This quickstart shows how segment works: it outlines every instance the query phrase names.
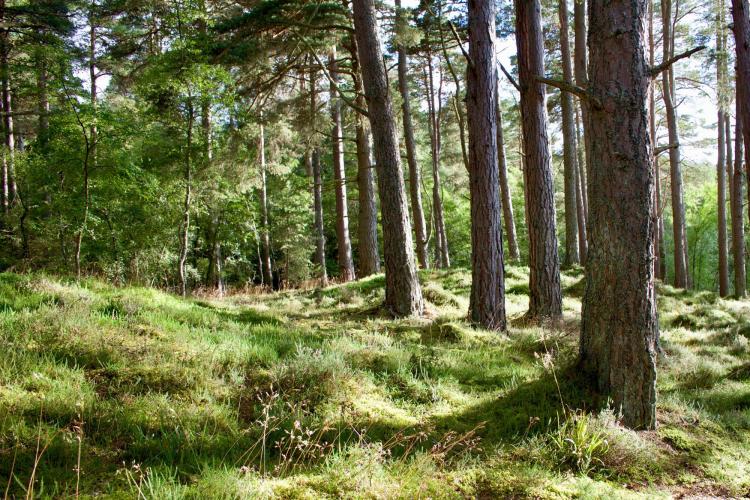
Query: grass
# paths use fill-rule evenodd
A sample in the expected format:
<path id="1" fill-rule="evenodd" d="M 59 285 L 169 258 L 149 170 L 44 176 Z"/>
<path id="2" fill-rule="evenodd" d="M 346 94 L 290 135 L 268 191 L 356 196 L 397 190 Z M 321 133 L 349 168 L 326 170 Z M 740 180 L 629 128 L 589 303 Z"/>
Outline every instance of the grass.
<path id="1" fill-rule="evenodd" d="M 0 274 L 0 488 L 11 497 L 200 498 L 485 498 L 508 497 L 561 498 L 585 497 L 648 498 L 682 495 L 750 496 L 750 303 L 660 287 L 659 304 L 664 356 L 659 363 L 658 431 L 637 433 L 621 428 L 605 403 L 588 393 L 575 372 L 582 278 L 579 268 L 563 276 L 565 317 L 558 325 L 528 326 L 517 320 L 505 335 L 473 328 L 464 320 L 471 275 L 462 269 L 421 274 L 428 305 L 426 319 L 389 320 L 377 312 L 383 297 L 383 276 L 323 289 L 215 299 L 182 299 L 148 288 L 118 288 L 93 280 L 77 283 L 42 275 Z M 509 267 L 507 307 L 512 321 L 521 318 L 527 305 L 526 268 Z"/>

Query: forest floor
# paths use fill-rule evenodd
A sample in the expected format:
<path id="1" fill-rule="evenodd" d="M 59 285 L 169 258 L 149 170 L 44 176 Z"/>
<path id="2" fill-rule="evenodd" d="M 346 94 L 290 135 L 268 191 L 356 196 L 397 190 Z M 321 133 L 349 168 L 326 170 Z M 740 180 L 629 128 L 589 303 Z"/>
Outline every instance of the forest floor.
<path id="1" fill-rule="evenodd" d="M 377 308 L 383 298 L 383 276 L 317 290 L 185 300 L 153 289 L 111 286 L 92 279 L 80 283 L 43 275 L 0 274 L 0 491 L 13 496 L 141 498 L 396 498 L 738 497 L 750 494 L 750 301 L 724 300 L 709 292 L 683 292 L 660 285 L 659 306 L 664 355 L 659 362 L 658 431 L 636 433 L 617 426 L 615 416 L 587 393 L 575 369 L 583 279 L 579 269 L 564 274 L 564 320 L 541 328 L 522 324 L 527 302 L 526 268 L 510 266 L 506 286 L 511 327 L 506 335 L 473 329 L 464 321 L 471 275 L 465 270 L 421 273 L 428 309 L 426 319 L 390 320 Z"/>

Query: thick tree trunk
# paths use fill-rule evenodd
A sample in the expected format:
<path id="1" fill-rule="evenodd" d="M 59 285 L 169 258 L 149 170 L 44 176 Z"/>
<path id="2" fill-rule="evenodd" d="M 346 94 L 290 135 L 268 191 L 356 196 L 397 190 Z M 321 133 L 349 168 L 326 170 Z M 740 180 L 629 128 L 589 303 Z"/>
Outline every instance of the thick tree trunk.
<path id="1" fill-rule="evenodd" d="M 496 98 L 497 102 L 496 114 L 497 118 L 497 140 L 498 168 L 502 207 L 505 226 L 506 235 L 508 242 L 508 253 L 509 260 L 516 261 L 520 261 L 520 254 L 518 246 L 516 228 L 514 218 L 512 200 L 509 184 L 504 141 L 502 111 L 498 94 Z"/>
<path id="2" fill-rule="evenodd" d="M 589 237 L 590 245 L 586 270 L 587 284 L 583 305 L 580 351 L 582 368 L 594 381 L 598 390 L 611 398 L 616 412 L 621 413 L 624 425 L 636 429 L 650 429 L 656 427 L 656 359 L 658 328 L 653 274 L 654 240 L 654 182 L 646 106 L 650 74 L 645 56 L 644 33 L 647 0 L 591 0 L 589 9 L 591 26 L 589 44 L 591 57 L 589 90 L 602 104 L 601 108 L 591 107 L 590 126 L 592 153 L 588 180 L 590 201 Z"/>
<path id="3" fill-rule="evenodd" d="M 730 181 L 731 197 L 732 247 L 734 274 L 734 283 L 735 297 L 744 297 L 746 293 L 745 243 L 743 209 L 743 182 L 742 155 L 743 151 L 742 144 L 743 122 L 737 119 L 735 135 L 735 150 L 733 172 Z"/>
<path id="4" fill-rule="evenodd" d="M 399 150 L 399 144 L 394 116 L 377 28 L 374 0 L 353 0 L 354 22 L 359 56 L 373 135 L 382 218 L 385 270 L 385 307 L 397 316 L 421 315 L 424 307 L 421 290 L 415 265 L 407 201 Z"/>
<path id="5" fill-rule="evenodd" d="M 425 83 L 427 90 L 428 118 L 428 127 L 430 138 L 433 182 L 432 195 L 434 232 L 436 268 L 450 268 L 450 260 L 444 215 L 442 189 L 440 171 L 440 160 L 442 148 L 441 138 L 440 109 L 435 107 L 440 106 L 442 95 L 435 96 L 434 88 L 434 71 L 431 52 L 429 53 L 425 76 Z M 442 78 L 441 76 L 438 94 L 442 94 Z"/>
<path id="6" fill-rule="evenodd" d="M 263 119 L 263 115 L 261 111 L 260 118 L 259 141 L 258 146 L 260 177 L 261 182 L 260 189 L 261 231 L 261 265 L 262 285 L 270 289 L 273 288 L 273 280 L 271 260 L 270 233 L 268 211 L 267 182 L 266 174 L 265 137 Z"/>
<path id="7" fill-rule="evenodd" d="M 360 277 L 365 277 L 380 272 L 380 260 L 378 243 L 377 210 L 373 171 L 371 141 L 371 133 L 368 118 L 360 113 L 356 115 L 356 140 L 358 172 L 357 176 L 359 208 L 358 217 L 358 238 L 359 272 Z M 352 70 L 354 86 L 357 92 L 356 104 L 363 109 L 367 108 L 356 42 L 352 34 L 349 46 L 352 63 Z"/>
<path id="8" fill-rule="evenodd" d="M 726 297 L 729 293 L 728 262 L 727 239 L 726 198 L 726 171 L 727 165 L 725 157 L 725 150 L 727 142 L 725 136 L 725 112 L 719 107 L 718 116 L 718 150 L 717 173 L 718 195 L 718 224 L 719 278 L 719 293 L 721 297 Z"/>
<path id="9" fill-rule="evenodd" d="M 338 97 L 335 85 L 331 81 L 330 88 L 330 96 L 332 128 L 332 149 L 337 221 L 336 229 L 337 233 L 338 262 L 339 266 L 339 279 L 343 282 L 355 280 L 355 275 L 349 229 L 348 208 L 344 155 L 344 148 L 341 112 L 341 101 Z M 335 47 L 329 54 L 329 73 L 333 81 L 338 81 L 338 66 Z"/>
<path id="10" fill-rule="evenodd" d="M 685 222 L 685 210 L 683 196 L 683 187 L 677 118 L 674 103 L 674 77 L 672 65 L 662 72 L 662 92 L 667 120 L 670 149 L 669 153 L 671 184 L 671 200 L 672 206 L 675 272 L 674 283 L 677 288 L 689 288 L 687 245 Z M 674 54 L 673 50 L 674 46 L 672 28 L 672 5 L 671 0 L 662 0 L 663 61 L 669 60 Z"/>
<path id="11" fill-rule="evenodd" d="M 471 321 L 485 328 L 502 330 L 506 328 L 502 231 L 497 150 L 497 74 L 494 48 L 495 32 L 495 3 L 491 0 L 469 0 L 468 11 L 470 64 L 467 69 L 467 113 L 469 133 L 469 146 L 472 252 L 472 282 L 469 315 Z"/>
<path id="12" fill-rule="evenodd" d="M 744 152 L 745 164 L 748 174 L 748 190 L 750 191 L 750 66 L 750 5 L 748 0 L 732 0 L 733 29 L 735 40 L 737 67 L 737 77 L 736 82 L 738 110 L 738 120 L 742 122 L 742 135 L 744 143 Z"/>
<path id="13" fill-rule="evenodd" d="M 528 315 L 531 319 L 561 316 L 562 302 L 557 244 L 554 193 L 547 129 L 546 99 L 545 86 L 537 81 L 536 77 L 544 74 L 543 36 L 541 25 L 541 5 L 539 0 L 516 0 L 516 39 L 518 50 L 518 62 L 521 91 L 521 108 L 525 155 L 525 184 L 528 219 L 530 283 L 530 302 Z"/>
<path id="14" fill-rule="evenodd" d="M 398 56 L 397 62 L 398 84 L 399 90 L 402 100 L 402 108 L 404 137 L 409 175 L 409 187 L 416 242 L 416 252 L 420 267 L 424 269 L 429 268 L 429 263 L 427 247 L 427 234 L 424 213 L 422 204 L 421 181 L 421 174 L 416 155 L 416 146 L 411 115 L 410 100 L 407 76 L 407 61 L 406 50 L 400 43 L 397 48 Z M 401 32 L 406 22 L 402 13 L 400 0 L 396 0 L 397 20 L 397 36 Z"/>
<path id="15" fill-rule="evenodd" d="M 577 147 L 573 96 L 568 92 L 561 92 L 562 130 L 563 134 L 564 187 L 565 223 L 565 250 L 564 265 L 569 267 L 581 262 L 578 240 L 577 187 L 576 176 L 576 157 Z M 573 81 L 573 70 L 571 62 L 568 20 L 567 0 L 559 0 L 558 14 L 560 25 L 560 41 L 563 76 L 564 81 L 569 82 Z"/>

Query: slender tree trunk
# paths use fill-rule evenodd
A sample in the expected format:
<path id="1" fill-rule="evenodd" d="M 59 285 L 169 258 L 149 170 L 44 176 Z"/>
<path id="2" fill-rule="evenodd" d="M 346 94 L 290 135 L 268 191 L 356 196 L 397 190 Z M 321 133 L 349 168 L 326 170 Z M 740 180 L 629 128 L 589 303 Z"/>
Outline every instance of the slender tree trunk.
<path id="1" fill-rule="evenodd" d="M 561 92 L 561 102 L 563 141 L 565 224 L 565 250 L 564 265 L 569 267 L 581 263 L 578 241 L 578 228 L 576 166 L 576 155 L 577 147 L 573 96 L 568 92 Z M 560 43 L 563 74 L 564 81 L 569 82 L 573 81 L 573 70 L 571 62 L 568 20 L 567 0 L 559 0 Z"/>
<path id="2" fill-rule="evenodd" d="M 2 116 L 3 132 L 2 171 L 0 178 L 2 185 L 0 192 L 0 202 L 2 205 L 4 215 L 9 212 L 9 152 L 7 149 L 7 142 L 8 132 L 11 128 L 8 124 L 8 119 L 12 119 L 6 101 L 6 89 L 9 76 L 8 60 L 9 44 L 9 30 L 5 28 L 0 31 L 0 79 L 3 117 Z M 6 21 L 5 16 L 6 4 L 5 0 L 0 0 L 0 21 L 4 26 Z"/>
<path id="3" fill-rule="evenodd" d="M 518 50 L 518 62 L 521 91 L 521 110 L 526 164 L 525 173 L 526 202 L 528 214 L 530 285 L 530 302 L 528 316 L 533 319 L 561 316 L 562 302 L 557 244 L 554 193 L 547 129 L 546 99 L 545 86 L 536 80 L 536 76 L 544 74 L 543 35 L 541 25 L 541 5 L 539 0 L 516 0 L 516 39 Z"/>
<path id="4" fill-rule="evenodd" d="M 377 210 L 371 160 L 370 132 L 366 117 L 358 114 L 356 132 L 358 172 L 359 202 L 360 209 L 358 229 L 359 251 L 359 271 L 361 278 L 380 272 L 380 261 L 378 245 L 377 218 Z M 367 106 L 364 98 L 358 100 L 360 106 Z"/>
<path id="5" fill-rule="evenodd" d="M 727 142 L 725 138 L 725 112 L 719 107 L 718 116 L 718 151 L 717 172 L 718 194 L 718 235 L 719 267 L 719 293 L 721 297 L 726 297 L 729 293 L 728 264 L 727 237 L 726 202 L 726 171 L 727 165 L 725 157 L 725 150 Z"/>
<path id="6" fill-rule="evenodd" d="M 380 272 L 380 259 L 378 241 L 377 214 L 377 208 L 373 174 L 371 139 L 371 133 L 368 118 L 360 113 L 356 115 L 356 138 L 358 173 L 357 177 L 359 201 L 358 224 L 358 238 L 359 272 L 360 277 L 365 277 Z M 352 59 L 352 69 L 354 84 L 357 93 L 356 104 L 363 109 L 367 109 L 356 42 L 352 34 L 349 47 Z"/>
<path id="7" fill-rule="evenodd" d="M 407 201 L 399 150 L 399 144 L 394 116 L 377 28 L 374 0 L 353 0 L 353 14 L 359 56 L 373 135 L 382 218 L 385 270 L 385 307 L 397 316 L 421 315 L 424 307 L 421 290 L 415 265 Z"/>
<path id="8" fill-rule="evenodd" d="M 586 88 L 588 84 L 588 64 L 586 10 L 587 0 L 574 0 L 574 73 L 576 85 L 582 88 Z M 587 184 L 586 180 L 591 149 L 590 139 L 588 131 L 589 127 L 589 115 L 588 102 L 580 99 L 580 104 L 583 141 L 578 140 L 579 148 L 582 143 L 584 156 L 583 161 L 579 161 L 582 190 L 582 196 L 584 203 L 584 212 L 588 221 L 588 203 Z"/>
<path id="9" fill-rule="evenodd" d="M 43 48 L 39 48 L 36 53 L 37 73 L 38 100 L 37 104 L 38 108 L 38 118 L 37 139 L 40 146 L 43 147 L 47 145 L 49 134 L 49 112 L 48 81 L 48 75 L 47 62 Z"/>
<path id="10" fill-rule="evenodd" d="M 406 50 L 400 43 L 397 48 L 398 56 L 397 62 L 399 91 L 402 99 L 402 108 L 404 135 L 409 176 L 409 187 L 416 242 L 416 252 L 420 267 L 424 269 L 429 268 L 429 263 L 427 247 L 427 234 L 424 213 L 422 204 L 421 181 L 421 174 L 416 155 L 416 146 L 411 115 L 410 100 L 407 76 L 407 61 Z M 397 36 L 403 30 L 406 24 L 401 8 L 401 0 L 396 0 L 397 20 Z"/>
<path id="11" fill-rule="evenodd" d="M 330 100 L 331 106 L 333 161 L 337 222 L 337 232 L 339 279 L 344 282 L 355 280 L 355 275 L 349 230 L 348 207 L 344 158 L 344 148 L 341 112 L 341 101 L 337 96 L 337 91 L 332 81 L 330 87 Z M 329 74 L 333 80 L 338 80 L 338 65 L 335 46 L 329 54 Z"/>
<path id="12" fill-rule="evenodd" d="M 732 177 L 730 181 L 731 199 L 732 241 L 735 297 L 740 298 L 746 296 L 745 240 L 744 234 L 743 203 L 743 180 L 742 155 L 743 151 L 742 144 L 743 124 L 741 120 L 737 120 L 735 134 L 735 151 Z M 741 106 L 738 101 L 737 107 Z"/>
<path id="13" fill-rule="evenodd" d="M 647 10 L 647 0 L 590 0 L 590 91 L 601 103 L 601 108 L 591 107 L 590 128 L 592 151 L 588 182 L 590 201 L 589 237 L 590 245 L 586 271 L 587 285 L 583 303 L 580 351 L 582 369 L 591 377 L 599 391 L 611 398 L 616 412 L 621 413 L 624 425 L 636 429 L 650 429 L 656 427 L 656 360 L 658 329 L 653 271 L 654 243 L 654 182 L 646 106 L 650 74 L 645 55 L 645 25 Z"/>
<path id="14" fill-rule="evenodd" d="M 497 150 L 497 74 L 494 48 L 495 32 L 495 3 L 491 0 L 469 0 L 468 11 L 470 65 L 467 69 L 467 113 L 469 132 L 469 147 L 472 248 L 472 282 L 469 315 L 471 321 L 485 328 L 502 330 L 506 328 L 502 231 Z"/>
<path id="15" fill-rule="evenodd" d="M 655 175 L 656 186 L 655 191 L 655 204 L 656 208 L 654 214 L 656 221 L 654 225 L 655 237 L 655 278 L 666 281 L 666 256 L 664 244 L 664 236 L 663 213 L 661 201 L 661 190 L 659 161 L 658 156 L 654 155 L 653 164 Z M 653 152 L 656 146 L 656 115 L 655 92 L 655 81 L 653 78 L 649 87 L 648 101 L 649 121 L 649 135 Z M 653 67 L 655 64 L 655 51 L 653 2 L 649 1 L 648 8 L 648 41 L 649 66 Z"/>
<path id="16" fill-rule="evenodd" d="M 3 29 L 0 35 L 0 77 L 2 88 L 2 101 L 4 136 L 4 145 L 2 181 L 2 200 L 4 211 L 7 213 L 15 198 L 15 146 L 14 127 L 9 65 L 10 45 L 8 29 Z M 0 7 L 1 12 L 0 20 L 5 20 L 5 0 Z"/>
<path id="17" fill-rule="evenodd" d="M 316 237 L 316 245 L 315 262 L 318 266 L 320 270 L 320 279 L 323 286 L 327 285 L 327 275 L 325 249 L 325 236 L 323 214 L 322 189 L 322 171 L 319 150 L 315 146 L 311 152 L 311 158 L 314 184 L 313 188 L 314 192 L 314 213 Z"/>
<path id="18" fill-rule="evenodd" d="M 504 141 L 502 111 L 500 105 L 499 93 L 498 95 L 496 112 L 497 120 L 497 140 L 498 168 L 503 215 L 508 245 L 509 260 L 516 261 L 520 261 L 520 254 L 517 241 L 517 237 L 513 211 L 512 199 L 509 185 Z"/>
<path id="19" fill-rule="evenodd" d="M 725 24 L 724 3 L 720 0 L 717 14 L 716 53 L 717 63 L 718 129 L 717 145 L 718 153 L 717 165 L 718 207 L 718 227 L 719 293 L 721 297 L 726 297 L 729 293 L 727 234 L 726 201 L 726 171 L 732 166 L 726 160 L 726 153 L 731 154 L 731 140 L 725 132 L 729 133 L 729 123 L 726 119 L 727 87 L 727 80 L 728 72 L 726 58 L 726 38 L 724 34 Z"/>
<path id="20" fill-rule="evenodd" d="M 674 78 L 672 65 L 662 72 L 662 92 L 667 120 L 670 149 L 669 154 L 671 182 L 671 197 L 673 216 L 674 257 L 675 265 L 675 274 L 674 285 L 679 288 L 688 288 L 689 284 L 685 220 L 685 210 L 683 196 L 683 187 L 677 118 L 674 103 Z M 662 0 L 663 46 L 663 61 L 669 60 L 673 55 L 672 12 L 672 0 Z"/>
<path id="21" fill-rule="evenodd" d="M 434 70 L 432 62 L 432 54 L 428 53 L 425 83 L 427 90 L 428 118 L 428 128 L 430 137 L 433 181 L 432 193 L 433 213 L 436 267 L 441 268 L 450 268 L 450 260 L 446 230 L 444 216 L 443 201 L 440 171 L 440 159 L 442 150 L 441 137 L 440 110 L 436 108 L 436 98 L 434 90 Z M 438 96 L 437 100 L 439 105 L 442 96 Z M 439 84 L 442 89 L 442 77 Z"/>
<path id="22" fill-rule="evenodd" d="M 320 159 L 320 154 L 314 137 L 310 137 L 312 145 L 309 154 L 310 168 L 313 179 L 313 205 L 316 249 L 315 254 L 315 264 L 319 267 L 321 286 L 327 285 L 327 274 L 325 248 L 325 235 L 323 213 L 322 188 L 322 171 Z M 311 135 L 315 134 L 316 126 L 315 128 L 317 113 L 317 84 L 316 71 L 313 69 L 310 74 L 310 121 Z"/>
<path id="23" fill-rule="evenodd" d="M 273 279 L 271 261 L 270 234 L 268 211 L 267 182 L 266 176 L 267 172 L 265 150 L 265 135 L 262 111 L 260 117 L 260 122 L 258 150 L 260 167 L 260 189 L 261 229 L 261 262 L 262 284 L 266 287 L 273 288 Z"/>
<path id="24" fill-rule="evenodd" d="M 188 104 L 187 135 L 184 176 L 185 188 L 183 206 L 183 218 L 180 230 L 180 246 L 178 268 L 180 294 L 186 297 L 187 289 L 187 284 L 186 265 L 189 241 L 190 223 L 190 216 L 192 189 L 192 150 L 193 134 L 194 112 L 193 104 L 191 99 Z"/>
<path id="25" fill-rule="evenodd" d="M 578 109 L 576 109 L 576 134 L 578 147 L 577 150 L 576 175 L 577 191 L 576 201 L 578 217 L 578 236 L 579 252 L 582 264 L 585 265 L 588 251 L 587 230 L 587 209 L 588 205 L 587 201 L 586 182 L 584 176 L 584 172 L 586 163 L 585 158 L 585 147 L 580 147 L 583 143 L 582 136 L 582 126 Z"/>

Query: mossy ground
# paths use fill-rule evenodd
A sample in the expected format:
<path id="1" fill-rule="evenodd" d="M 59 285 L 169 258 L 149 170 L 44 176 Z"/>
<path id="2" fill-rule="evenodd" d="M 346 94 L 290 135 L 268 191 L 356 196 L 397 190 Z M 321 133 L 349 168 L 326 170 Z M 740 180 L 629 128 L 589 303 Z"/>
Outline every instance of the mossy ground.
<path id="1" fill-rule="evenodd" d="M 79 283 L 39 275 L 0 274 L 0 487 L 12 497 L 103 496 L 113 498 L 330 498 L 665 497 L 680 495 L 750 496 L 750 303 L 660 287 L 659 304 L 664 354 L 659 367 L 659 430 L 637 433 L 620 428 L 605 403 L 590 395 L 574 370 L 582 289 L 579 269 L 563 276 L 565 317 L 559 324 L 533 328 L 520 321 L 527 304 L 526 268 L 508 267 L 507 302 L 512 326 L 506 335 L 474 329 L 464 321 L 471 275 L 462 269 L 421 274 L 428 305 L 426 319 L 390 320 L 377 307 L 383 298 L 383 276 L 317 290 L 185 300 L 148 288 L 117 288 L 92 280 Z"/>

